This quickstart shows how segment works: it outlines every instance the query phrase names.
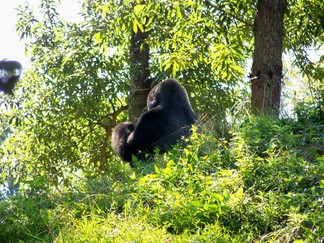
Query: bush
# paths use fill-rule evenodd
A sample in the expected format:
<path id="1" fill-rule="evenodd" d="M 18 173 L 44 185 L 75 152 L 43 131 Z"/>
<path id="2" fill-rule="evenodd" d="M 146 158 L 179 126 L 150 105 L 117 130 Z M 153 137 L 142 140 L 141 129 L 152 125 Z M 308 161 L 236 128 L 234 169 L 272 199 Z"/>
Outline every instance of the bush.
<path id="1" fill-rule="evenodd" d="M 23 193 L 1 201 L 0 241 L 17 241 L 31 242 L 38 241 L 77 242 L 130 242 L 185 242 L 200 241 L 207 242 L 215 240 L 222 242 L 276 241 L 287 242 L 300 240 L 310 242 L 319 241 L 324 234 L 323 212 L 324 166 L 324 157 L 319 153 L 323 148 L 322 137 L 324 133 L 322 126 L 309 120 L 307 124 L 290 120 L 276 120 L 263 117 L 251 118 L 229 132 L 231 139 L 218 138 L 210 131 L 194 131 L 185 148 L 176 146 L 166 154 L 157 154 L 150 164 L 138 163 L 136 168 L 132 169 L 126 164 L 120 168 L 119 176 L 112 177 L 99 175 L 89 179 L 82 177 L 71 187 L 58 190 Z"/>

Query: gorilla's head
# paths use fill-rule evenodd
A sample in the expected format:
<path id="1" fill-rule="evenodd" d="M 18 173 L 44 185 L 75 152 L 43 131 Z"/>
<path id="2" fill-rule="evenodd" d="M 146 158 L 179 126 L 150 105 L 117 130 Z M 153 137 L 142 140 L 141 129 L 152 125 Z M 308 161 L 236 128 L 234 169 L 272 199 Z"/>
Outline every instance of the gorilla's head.
<path id="1" fill-rule="evenodd" d="M 158 107 L 165 109 L 170 109 L 181 106 L 187 107 L 191 107 L 186 90 L 185 89 L 180 83 L 175 80 L 171 79 L 167 79 L 154 87 L 152 89 L 148 95 L 147 100 L 147 104 L 148 110 Z"/>

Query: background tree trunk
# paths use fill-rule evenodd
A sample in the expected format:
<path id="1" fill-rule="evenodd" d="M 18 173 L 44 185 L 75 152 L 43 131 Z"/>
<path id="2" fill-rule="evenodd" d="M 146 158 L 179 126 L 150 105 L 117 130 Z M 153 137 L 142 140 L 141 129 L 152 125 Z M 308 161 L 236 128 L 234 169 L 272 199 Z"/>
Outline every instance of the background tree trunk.
<path id="1" fill-rule="evenodd" d="M 129 99 L 129 108 L 128 112 L 129 116 L 129 119 L 133 121 L 141 115 L 146 106 L 146 102 L 147 96 L 150 90 L 151 83 L 147 80 L 150 74 L 149 65 L 149 45 L 145 41 L 148 36 L 148 32 L 143 32 L 140 30 L 136 33 L 132 30 L 131 38 L 130 57 L 130 73 L 131 81 Z"/>
<path id="2" fill-rule="evenodd" d="M 262 114 L 279 116 L 282 74 L 282 61 L 283 39 L 283 26 L 284 14 L 286 7 L 286 0 L 259 0 L 257 6 L 257 12 L 254 25 L 254 49 L 252 70 L 251 74 L 252 88 L 252 113 L 258 115 Z"/>

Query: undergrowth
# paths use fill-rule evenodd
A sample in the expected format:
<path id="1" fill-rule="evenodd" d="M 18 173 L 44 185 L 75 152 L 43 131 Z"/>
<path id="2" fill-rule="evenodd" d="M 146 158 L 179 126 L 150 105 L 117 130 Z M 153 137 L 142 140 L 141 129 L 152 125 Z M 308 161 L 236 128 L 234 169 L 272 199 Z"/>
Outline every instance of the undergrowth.
<path id="1" fill-rule="evenodd" d="M 135 170 L 126 165 L 122 166 L 116 178 L 99 175 L 93 178 L 76 181 L 73 187 L 49 190 L 32 188 L 0 201 L 0 242 L 192 242 L 320 242 L 324 234 L 324 155 L 324 124 L 322 119 L 296 121 L 288 120 L 278 120 L 266 117 L 248 119 L 238 127 L 232 127 L 230 139 L 216 138 L 211 131 L 194 131 L 185 148 L 175 147 L 166 154 L 157 154 L 152 163 L 145 164 L 138 162 Z"/>

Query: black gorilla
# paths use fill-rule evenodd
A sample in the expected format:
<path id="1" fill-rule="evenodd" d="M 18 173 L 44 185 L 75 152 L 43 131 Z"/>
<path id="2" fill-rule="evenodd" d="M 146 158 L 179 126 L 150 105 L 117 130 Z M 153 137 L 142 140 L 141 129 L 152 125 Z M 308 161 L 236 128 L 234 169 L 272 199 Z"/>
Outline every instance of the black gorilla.
<path id="1" fill-rule="evenodd" d="M 165 152 L 170 146 L 175 144 L 182 136 L 189 136 L 190 132 L 190 127 L 196 122 L 196 116 L 191 107 L 186 90 L 184 88 L 178 81 L 172 79 L 168 79 L 153 87 L 147 98 L 147 103 L 148 111 L 140 116 L 137 123 L 135 124 L 131 122 L 124 122 L 117 125 L 112 134 L 112 147 L 122 160 L 130 162 L 132 161 L 132 155 L 142 159 L 144 154 L 152 154 L 155 148 L 159 148 L 160 152 Z"/>

